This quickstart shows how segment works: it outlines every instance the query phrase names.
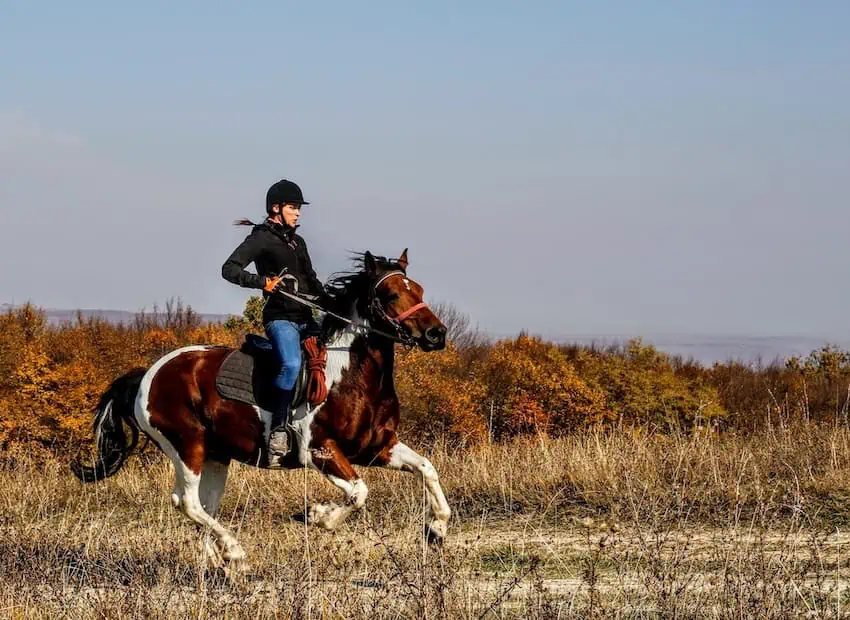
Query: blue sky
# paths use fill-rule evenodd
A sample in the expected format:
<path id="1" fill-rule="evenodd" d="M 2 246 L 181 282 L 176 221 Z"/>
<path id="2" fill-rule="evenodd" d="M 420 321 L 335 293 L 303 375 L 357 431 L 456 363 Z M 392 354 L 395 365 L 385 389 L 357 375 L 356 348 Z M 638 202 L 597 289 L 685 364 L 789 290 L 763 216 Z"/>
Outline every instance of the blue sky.
<path id="1" fill-rule="evenodd" d="M 0 261 L 0 302 L 32 301 L 45 307 L 139 309 L 178 296 L 203 312 L 240 312 L 249 293 L 220 279 L 220 264 L 247 232 L 229 225 L 235 217 L 261 217 L 265 188 L 281 176 L 299 181 L 309 201 L 302 227 L 321 278 L 345 267 L 347 249 L 393 254 L 410 247 L 411 275 L 422 283 L 430 300 L 452 302 L 483 328 L 496 332 L 659 334 L 681 332 L 850 337 L 850 250 L 847 242 L 850 135 L 850 4 L 842 2 L 662 2 L 638 3 L 400 2 L 214 3 L 0 2 Z"/>

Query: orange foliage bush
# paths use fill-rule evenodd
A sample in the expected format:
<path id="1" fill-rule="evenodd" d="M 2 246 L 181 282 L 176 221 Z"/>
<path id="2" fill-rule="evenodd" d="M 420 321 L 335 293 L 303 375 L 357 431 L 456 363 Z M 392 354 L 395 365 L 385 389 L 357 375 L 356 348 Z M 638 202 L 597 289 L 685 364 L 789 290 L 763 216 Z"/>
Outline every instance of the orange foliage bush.
<path id="1" fill-rule="evenodd" d="M 716 388 L 709 383 L 707 376 L 677 371 L 670 357 L 636 339 L 629 341 L 624 347 L 614 347 L 604 351 L 582 348 L 571 351 L 571 356 L 581 376 L 604 393 L 608 403 L 616 411 L 618 420 L 631 425 L 642 425 L 647 424 L 657 427 L 681 427 L 716 420 L 726 415 Z"/>
<path id="2" fill-rule="evenodd" d="M 402 422 L 406 432 L 426 440 L 432 440 L 438 436 L 462 443 L 479 441 L 487 438 L 487 427 L 483 412 L 483 403 L 486 396 L 486 386 L 479 380 L 474 372 L 468 372 L 456 347 L 450 344 L 444 351 L 426 353 L 417 349 L 401 352 L 397 358 L 396 387 L 402 407 Z"/>
<path id="3" fill-rule="evenodd" d="M 637 340 L 605 350 L 585 347 L 558 345 L 524 335 L 491 343 L 477 333 L 470 335 L 458 321 L 459 341 L 436 353 L 400 349 L 396 361 L 396 386 L 402 405 L 402 434 L 424 442 L 446 438 L 456 445 L 504 439 L 528 433 L 565 434 L 596 424 L 613 422 L 654 429 L 685 428 L 712 423 L 713 427 L 751 429 L 776 422 L 787 423 L 794 418 L 838 420 L 850 424 L 850 353 L 829 347 L 762 369 L 731 362 L 708 368 L 667 356 Z M 189 344 L 240 345 L 245 333 L 261 331 L 258 311 L 262 306 L 260 298 L 250 298 L 243 317 L 236 317 L 223 324 L 203 324 L 190 309 L 168 304 L 164 313 L 140 314 L 133 323 L 115 325 L 99 319 L 78 319 L 61 325 L 48 325 L 44 313 L 28 305 L 0 314 L 0 448 L 65 447 L 72 443 L 88 444 L 91 440 L 92 409 L 111 380 L 135 367 L 145 367 L 170 350 Z"/>
<path id="4" fill-rule="evenodd" d="M 614 414 L 606 406 L 603 392 L 587 386 L 556 346 L 522 335 L 515 340 L 502 341 L 469 360 L 451 344 L 443 352 L 429 353 L 413 350 L 400 355 L 396 383 L 403 409 L 405 430 L 421 437 L 447 436 L 454 441 L 474 442 L 489 438 L 498 440 L 526 433 L 558 434 L 613 418 Z"/>
<path id="5" fill-rule="evenodd" d="M 606 405 L 604 393 L 600 389 L 590 387 L 576 372 L 574 367 L 554 344 L 523 335 L 513 340 L 507 340 L 496 343 L 481 363 L 481 375 L 487 387 L 487 399 L 493 404 L 494 413 L 491 425 L 494 437 L 501 438 L 532 432 L 558 434 L 614 418 L 614 414 Z"/>
<path id="6" fill-rule="evenodd" d="M 194 318 L 190 309 L 173 309 L 164 316 L 142 316 L 132 325 L 114 325 L 100 319 L 84 319 L 78 316 L 76 321 L 54 326 L 47 325 L 44 313 L 29 305 L 5 313 L 0 320 L 0 447 L 7 448 L 14 443 L 66 446 L 69 442 L 86 443 L 91 441 L 92 410 L 111 381 L 134 367 L 148 366 L 156 359 L 174 348 L 190 344 L 234 345 L 240 336 L 216 324 L 202 324 Z"/>

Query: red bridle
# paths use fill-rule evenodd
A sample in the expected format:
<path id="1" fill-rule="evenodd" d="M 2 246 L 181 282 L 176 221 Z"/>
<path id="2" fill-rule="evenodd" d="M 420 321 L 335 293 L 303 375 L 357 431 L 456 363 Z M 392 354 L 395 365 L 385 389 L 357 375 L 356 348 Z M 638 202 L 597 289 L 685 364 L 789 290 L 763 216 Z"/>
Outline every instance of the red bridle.
<path id="1" fill-rule="evenodd" d="M 423 301 L 414 305 L 403 312 L 394 317 L 390 317 L 386 311 L 379 304 L 376 298 L 376 301 L 385 317 L 395 322 L 399 322 L 408 318 L 417 311 L 424 308 L 428 308 L 428 304 Z M 407 280 L 407 277 L 405 273 L 400 271 L 393 271 L 380 278 L 374 285 L 374 291 L 377 292 L 378 287 L 386 280 L 391 277 L 397 275 L 401 276 Z"/>
<path id="2" fill-rule="evenodd" d="M 403 321 L 415 312 L 420 309 L 428 307 L 428 304 L 424 302 L 419 302 L 421 303 L 416 304 L 407 310 L 398 315 L 394 317 L 396 321 Z"/>

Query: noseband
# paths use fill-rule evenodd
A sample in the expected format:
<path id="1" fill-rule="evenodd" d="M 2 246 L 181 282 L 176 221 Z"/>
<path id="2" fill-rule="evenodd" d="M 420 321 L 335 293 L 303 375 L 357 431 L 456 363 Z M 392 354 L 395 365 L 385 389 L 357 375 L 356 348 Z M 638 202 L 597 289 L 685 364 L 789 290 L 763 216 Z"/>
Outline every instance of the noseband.
<path id="1" fill-rule="evenodd" d="M 406 274 L 401 271 L 392 271 L 382 276 L 374 285 L 371 292 L 371 300 L 370 304 L 373 314 L 387 323 L 395 329 L 398 335 L 398 339 L 404 344 L 411 345 L 415 343 L 414 339 L 401 324 L 402 321 L 408 318 L 420 309 L 428 308 L 428 304 L 423 301 L 414 305 L 398 315 L 391 317 L 380 302 L 377 295 L 378 287 L 385 281 L 391 277 L 396 276 L 400 276 L 404 278 L 405 282 L 405 286 L 408 286 L 408 280 Z"/>

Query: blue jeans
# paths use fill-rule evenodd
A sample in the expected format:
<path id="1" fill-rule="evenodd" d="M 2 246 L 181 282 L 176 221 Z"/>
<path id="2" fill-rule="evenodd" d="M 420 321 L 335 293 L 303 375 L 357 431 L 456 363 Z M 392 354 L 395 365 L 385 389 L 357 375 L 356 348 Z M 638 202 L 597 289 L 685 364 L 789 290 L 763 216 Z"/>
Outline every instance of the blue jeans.
<path id="1" fill-rule="evenodd" d="M 272 345 L 276 357 L 281 366 L 278 374 L 274 380 L 274 385 L 280 390 L 285 391 L 292 390 L 295 385 L 301 365 L 301 343 L 302 335 L 310 327 L 310 323 L 296 323 L 281 319 L 271 321 L 264 326 L 267 335 Z"/>

